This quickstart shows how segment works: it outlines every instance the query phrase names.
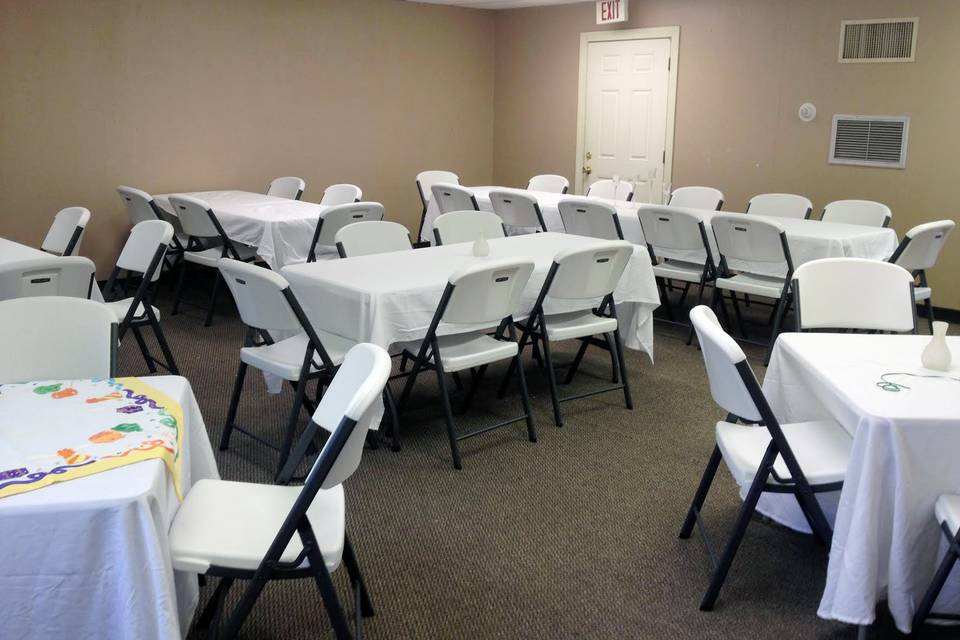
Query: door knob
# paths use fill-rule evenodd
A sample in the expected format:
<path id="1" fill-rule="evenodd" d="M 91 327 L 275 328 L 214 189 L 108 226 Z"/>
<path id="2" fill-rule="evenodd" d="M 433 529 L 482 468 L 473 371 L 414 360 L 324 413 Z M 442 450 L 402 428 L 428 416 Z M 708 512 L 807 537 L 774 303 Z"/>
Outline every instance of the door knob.
<path id="1" fill-rule="evenodd" d="M 583 167 L 583 173 L 588 174 L 589 174 L 592 172 L 592 168 L 588 165 Z"/>
<path id="2" fill-rule="evenodd" d="M 592 159 L 592 153 L 588 151 L 587 150 L 585 157 L 585 159 L 589 160 Z"/>

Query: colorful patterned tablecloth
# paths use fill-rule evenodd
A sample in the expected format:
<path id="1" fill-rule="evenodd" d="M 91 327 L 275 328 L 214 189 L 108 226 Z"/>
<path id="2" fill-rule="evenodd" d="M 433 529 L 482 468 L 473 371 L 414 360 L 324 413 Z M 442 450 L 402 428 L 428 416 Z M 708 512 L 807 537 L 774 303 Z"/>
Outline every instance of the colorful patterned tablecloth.
<path id="1" fill-rule="evenodd" d="M 182 498 L 180 483 L 180 470 L 184 423 L 182 409 L 177 402 L 135 377 L 88 380 L 50 381 L 0 385 L 0 498 L 9 496 L 150 459 L 162 459 L 171 475 L 177 495 Z"/>

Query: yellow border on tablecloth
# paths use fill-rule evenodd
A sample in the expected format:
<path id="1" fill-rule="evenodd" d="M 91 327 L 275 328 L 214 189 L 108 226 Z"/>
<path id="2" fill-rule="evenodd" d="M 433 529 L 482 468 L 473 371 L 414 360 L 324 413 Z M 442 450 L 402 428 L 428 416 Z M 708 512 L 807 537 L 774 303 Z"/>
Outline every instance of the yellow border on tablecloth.
<path id="1" fill-rule="evenodd" d="M 144 450 L 131 450 L 123 456 L 99 459 L 93 463 L 68 469 L 61 473 L 50 473 L 38 481 L 27 484 L 14 484 L 0 490 L 0 498 L 28 492 L 53 484 L 91 475 L 146 460 L 161 459 L 172 476 L 174 487 L 178 500 L 182 501 L 181 484 L 182 451 L 185 425 L 182 406 L 166 394 L 135 377 L 112 378 L 112 380 L 139 395 L 145 395 L 163 408 L 165 412 L 177 421 L 177 450 L 175 456 L 166 449 L 161 447 Z"/>

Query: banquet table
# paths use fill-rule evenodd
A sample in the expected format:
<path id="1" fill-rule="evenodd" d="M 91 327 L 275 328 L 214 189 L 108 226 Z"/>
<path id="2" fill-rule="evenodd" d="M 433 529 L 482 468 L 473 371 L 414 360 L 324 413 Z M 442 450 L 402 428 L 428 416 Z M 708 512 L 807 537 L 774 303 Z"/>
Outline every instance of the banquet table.
<path id="1" fill-rule="evenodd" d="M 0 237 L 0 267 L 13 263 L 25 260 L 38 259 L 50 259 L 52 255 L 39 249 Z M 95 281 L 92 291 L 91 299 L 103 302 L 104 300 L 99 286 Z"/>
<path id="2" fill-rule="evenodd" d="M 394 343 L 423 338 L 450 275 L 458 269 L 483 262 L 489 258 L 474 257 L 471 243 L 457 244 L 289 266 L 281 270 L 314 325 L 334 334 L 357 341 L 371 342 L 387 348 Z M 644 247 L 637 245 L 614 294 L 625 345 L 653 355 L 653 312 L 659 304 L 659 297 L 648 254 Z M 547 232 L 489 240 L 490 258 L 529 258 L 535 261 L 535 269 L 523 293 L 517 319 L 531 310 L 555 255 L 564 249 L 592 244 L 597 241 L 586 237 Z M 548 301 L 544 309 L 550 313 L 590 308 L 590 301 Z"/>
<path id="3" fill-rule="evenodd" d="M 930 336 L 796 333 L 780 335 L 762 386 L 776 415 L 783 423 L 832 418 L 853 436 L 853 448 L 843 489 L 839 493 L 821 494 L 827 517 L 836 516 L 826 584 L 818 612 L 821 617 L 861 625 L 873 623 L 876 603 L 885 596 L 897 627 L 908 634 L 914 611 L 929 584 L 943 550 L 943 537 L 934 516 L 934 504 L 939 494 L 960 492 L 960 466 L 957 462 L 960 436 L 960 337 L 947 337 L 955 358 L 952 370 L 946 373 L 923 369 L 919 357 Z M 803 531 L 810 531 L 791 496 L 765 496 L 761 511 L 788 526 Z M 934 610 L 960 612 L 960 571 L 954 572 Z"/>
<path id="4" fill-rule="evenodd" d="M 286 265 L 305 262 L 318 220 L 329 207 L 322 205 L 250 192 L 233 190 L 219 191 L 187 192 L 176 194 L 165 194 L 154 196 L 158 206 L 171 213 L 175 213 L 169 199 L 170 195 L 184 195 L 200 199 L 208 203 L 230 239 L 257 248 L 258 254 L 274 271 Z M 327 251 L 318 258 L 337 257 L 336 251 Z"/>
<path id="5" fill-rule="evenodd" d="M 186 633 L 200 594 L 195 574 L 174 572 L 168 549 L 168 529 L 180 505 L 171 476 L 162 460 L 152 459 L 0 499 L 0 540 L 4 541 L 0 562 L 0 591 L 3 595 L 0 638 L 180 639 Z M 179 376 L 158 376 L 140 379 L 178 402 L 183 409 L 184 423 L 180 485 L 183 495 L 199 479 L 219 477 L 203 419 L 188 381 Z"/>

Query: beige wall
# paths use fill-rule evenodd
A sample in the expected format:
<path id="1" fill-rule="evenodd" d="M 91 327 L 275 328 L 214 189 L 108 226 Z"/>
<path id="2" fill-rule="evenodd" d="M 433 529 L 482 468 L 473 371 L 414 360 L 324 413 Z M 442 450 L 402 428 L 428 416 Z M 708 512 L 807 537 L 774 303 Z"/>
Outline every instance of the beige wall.
<path id="1" fill-rule="evenodd" d="M 674 185 L 705 184 L 721 188 L 727 197 L 726 209 L 742 211 L 750 195 L 768 190 L 805 193 L 818 209 L 833 199 L 864 198 L 886 202 L 894 212 L 893 226 L 901 233 L 916 224 L 935 219 L 960 218 L 956 186 L 958 175 L 954 153 L 960 147 L 958 62 L 960 58 L 960 2 L 949 0 L 631 0 L 629 28 L 675 25 L 681 26 L 673 178 Z M 498 12 L 496 18 L 494 182 L 521 186 L 534 173 L 561 173 L 574 181 L 580 32 L 597 31 L 593 2 L 572 5 Z M 830 125 L 835 112 L 911 116 L 907 170 L 894 170 L 828 165 Z M 920 16 L 917 61 L 912 64 L 843 65 L 836 62 L 841 18 Z M 960 232 L 951 241 L 932 277 L 935 304 L 960 310 Z M 814 101 L 819 113 L 814 123 L 804 124 L 796 116 L 800 103 Z"/>
<path id="2" fill-rule="evenodd" d="M 102 278 L 109 272 L 127 230 L 126 215 L 113 188 L 125 183 L 154 193 L 217 188 L 264 190 L 273 176 L 298 175 L 307 180 L 306 200 L 318 201 L 326 184 L 356 181 L 367 198 L 384 202 L 389 217 L 416 231 L 420 209 L 413 176 L 425 168 L 450 168 L 470 184 L 491 182 L 493 137 L 493 17 L 491 13 L 386 0 L 283 1 L 257 0 L 146 0 L 84 1 L 0 0 L 0 235 L 38 246 L 56 210 L 72 204 L 90 207 L 93 217 L 81 252 L 96 260 Z"/>

